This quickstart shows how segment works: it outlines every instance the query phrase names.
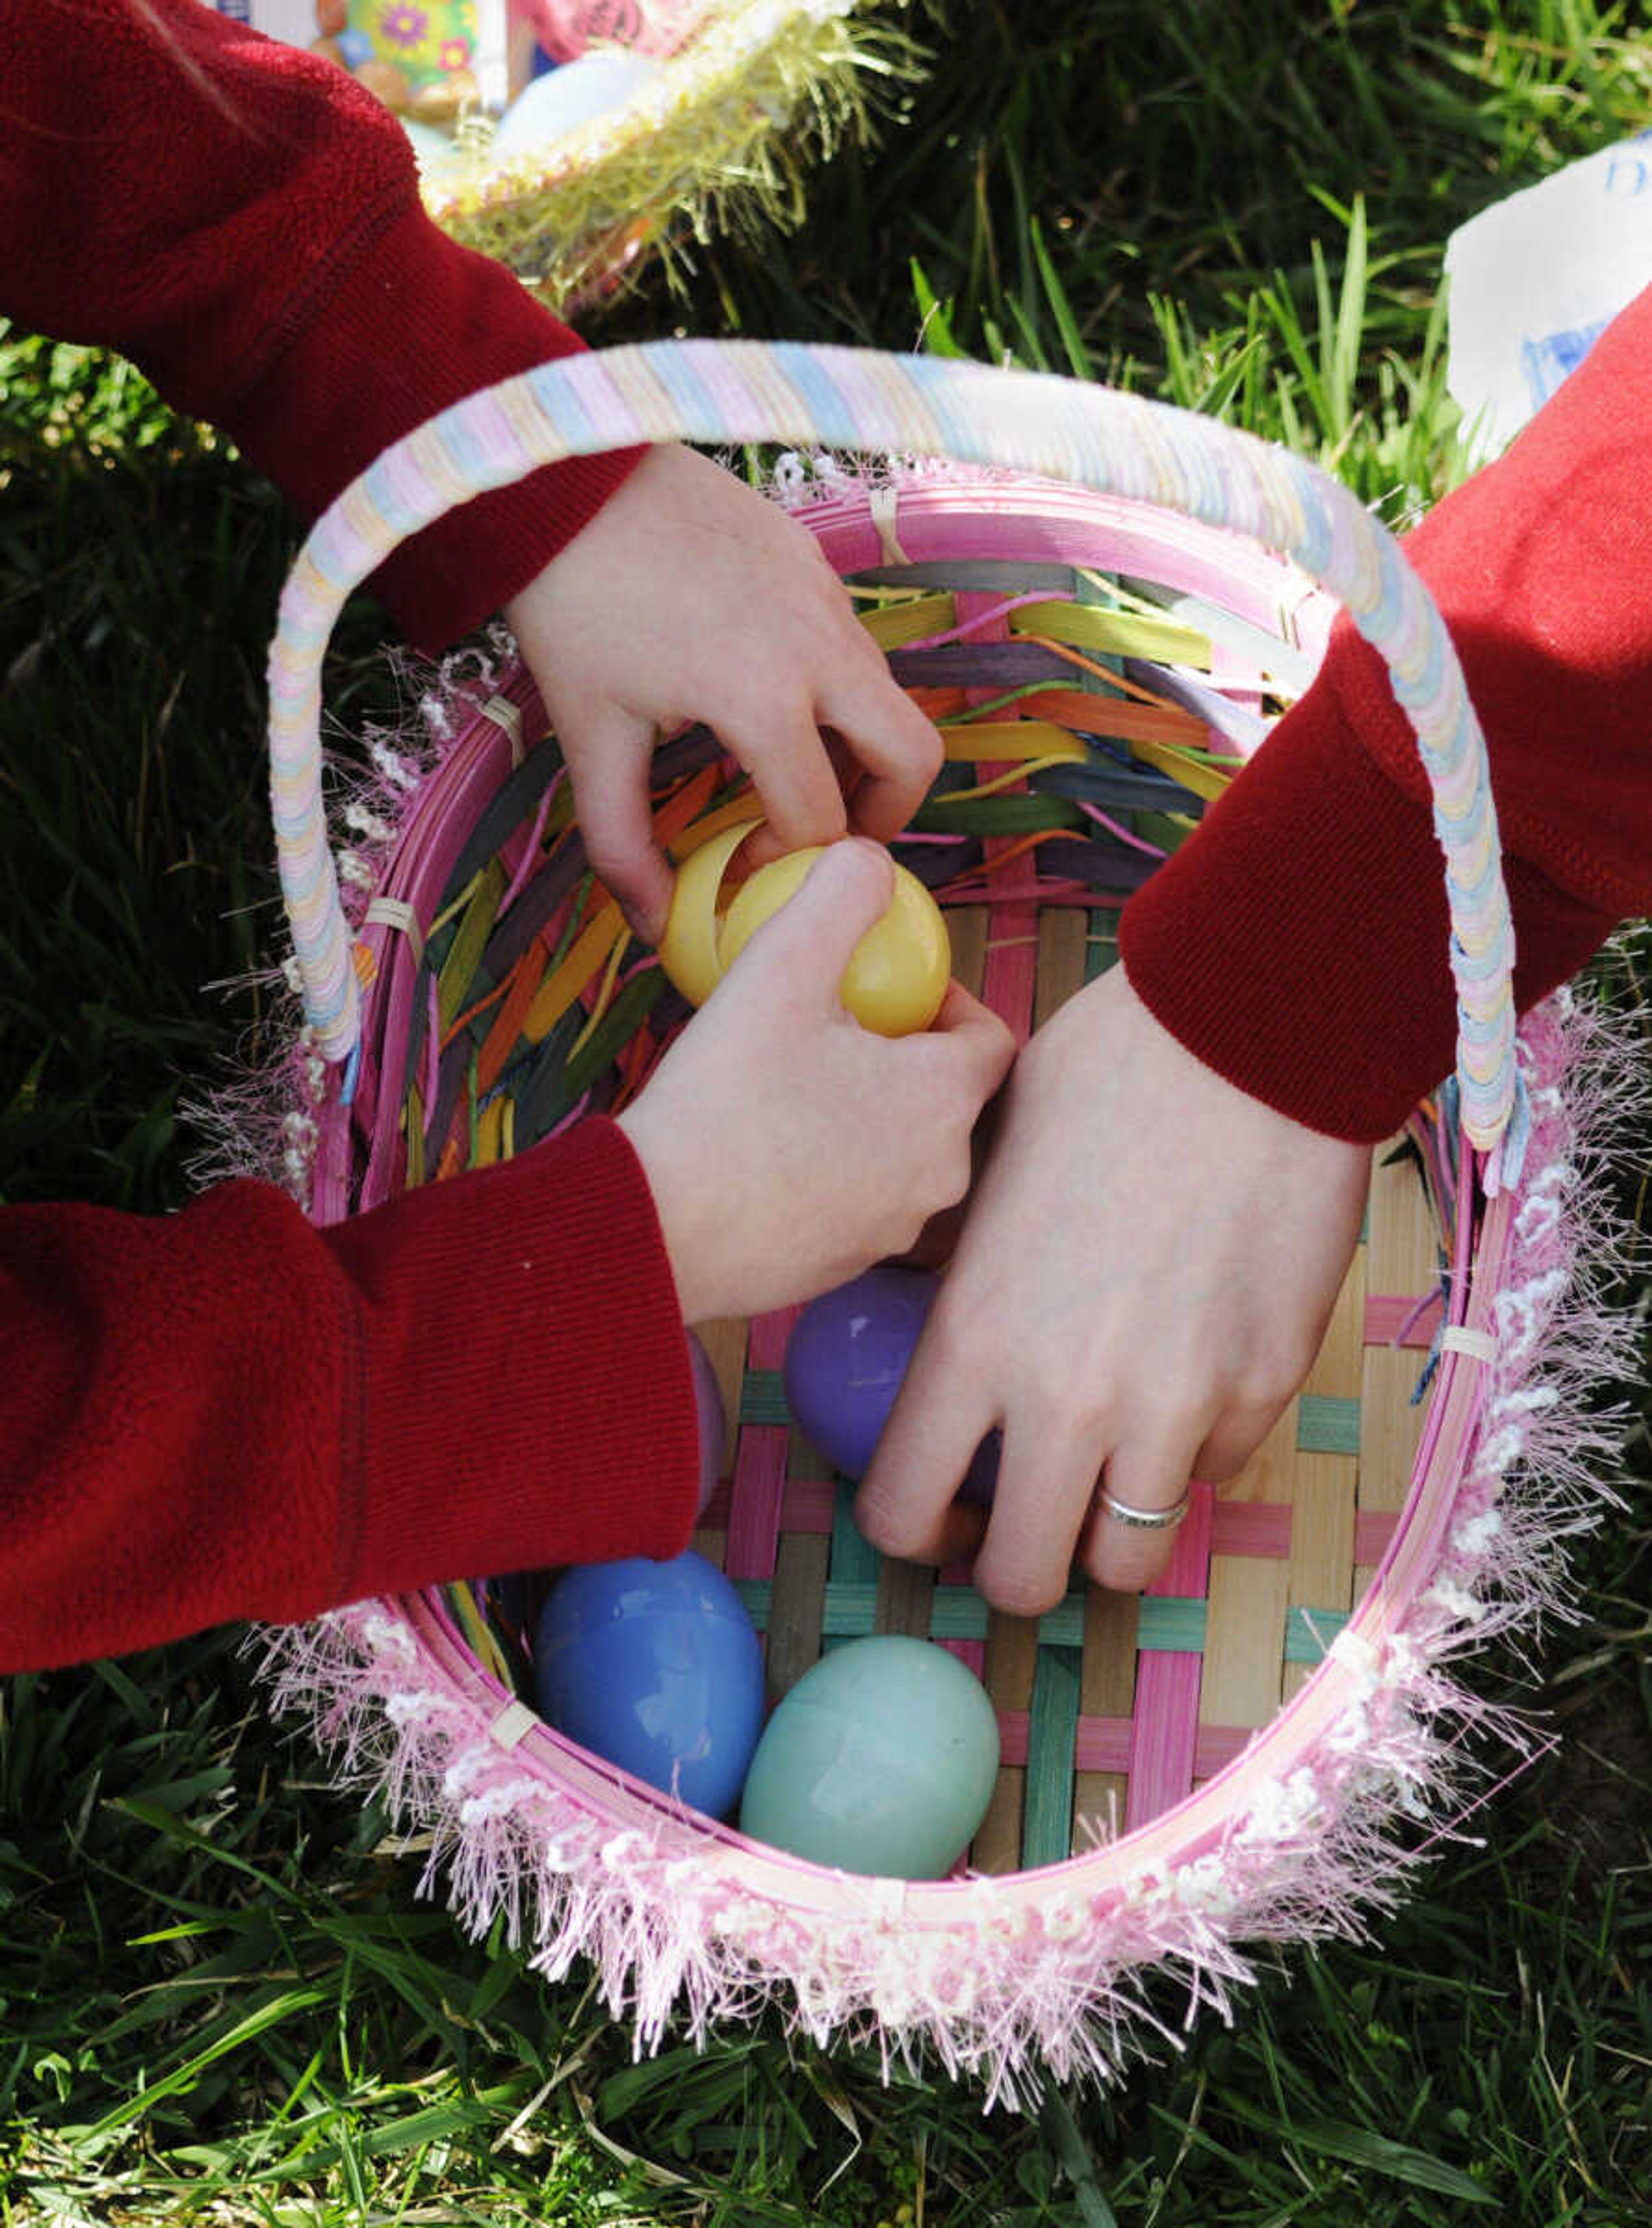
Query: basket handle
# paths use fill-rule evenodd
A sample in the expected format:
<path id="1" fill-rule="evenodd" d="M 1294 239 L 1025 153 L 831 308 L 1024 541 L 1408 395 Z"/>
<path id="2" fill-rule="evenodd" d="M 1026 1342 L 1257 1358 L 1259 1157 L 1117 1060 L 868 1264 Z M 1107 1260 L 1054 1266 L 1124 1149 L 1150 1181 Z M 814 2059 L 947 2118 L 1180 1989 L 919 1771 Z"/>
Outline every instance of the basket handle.
<path id="1" fill-rule="evenodd" d="M 1386 663 L 1428 775 L 1445 864 L 1458 1018 L 1457 1064 L 1463 1131 L 1488 1156 L 1488 1189 L 1517 1175 L 1527 1121 L 1514 1049 L 1514 943 L 1483 738 L 1452 645 L 1431 599 L 1386 530 L 1335 479 L 1287 451 L 1207 419 L 1097 385 L 950 360 L 791 343 L 655 342 L 562 358 L 467 398 L 394 445 L 318 520 L 288 577 L 270 659 L 272 798 L 282 881 L 311 1025 L 327 1060 L 348 1060 L 359 1042 L 359 994 L 325 827 L 320 779 L 320 673 L 326 644 L 346 598 L 403 540 L 468 499 L 565 458 L 676 439 L 709 444 L 782 443 L 888 454 L 931 456 L 1028 471 L 1146 502 L 1240 533 L 1290 558 L 1335 597 Z"/>

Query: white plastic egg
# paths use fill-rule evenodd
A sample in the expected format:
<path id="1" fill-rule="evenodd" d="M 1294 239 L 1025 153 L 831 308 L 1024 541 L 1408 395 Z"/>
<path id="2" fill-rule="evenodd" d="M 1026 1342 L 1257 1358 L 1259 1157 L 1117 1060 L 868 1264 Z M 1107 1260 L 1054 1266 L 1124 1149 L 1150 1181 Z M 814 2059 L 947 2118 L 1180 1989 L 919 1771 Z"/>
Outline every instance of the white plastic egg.
<path id="1" fill-rule="evenodd" d="M 623 106 L 658 73 L 659 64 L 618 50 L 603 49 L 586 54 L 531 81 L 501 118 L 491 147 L 496 157 L 527 153 L 564 137 L 596 117 Z"/>

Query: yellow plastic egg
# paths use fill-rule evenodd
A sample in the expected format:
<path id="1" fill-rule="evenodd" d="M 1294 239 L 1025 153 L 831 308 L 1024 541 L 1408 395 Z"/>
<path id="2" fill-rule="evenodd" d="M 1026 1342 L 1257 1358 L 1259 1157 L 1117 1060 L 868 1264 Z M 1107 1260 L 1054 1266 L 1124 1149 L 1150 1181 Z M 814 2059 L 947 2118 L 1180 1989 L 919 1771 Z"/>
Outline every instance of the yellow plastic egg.
<path id="1" fill-rule="evenodd" d="M 754 819 L 726 829 L 692 852 L 679 868 L 670 913 L 658 950 L 669 979 L 695 1005 L 703 1003 L 757 929 L 795 894 L 819 853 L 819 847 L 800 849 L 759 868 L 726 904 L 722 884 L 733 855 L 762 823 Z M 897 863 L 894 895 L 887 910 L 857 944 L 838 989 L 846 1008 L 868 1028 L 893 1038 L 930 1027 L 945 996 L 951 969 L 950 940 L 941 911 L 921 882 Z"/>
<path id="2" fill-rule="evenodd" d="M 844 1006 L 868 1029 L 893 1038 L 929 1028 L 944 1000 L 950 976 L 950 940 L 941 912 L 928 891 L 906 869 L 897 865 L 892 904 L 856 944 L 838 989 Z M 735 894 L 722 924 L 719 947 L 724 968 L 731 967 L 753 933 L 797 892 L 821 850 L 811 846 L 788 855 L 758 869 Z"/>
<path id="3" fill-rule="evenodd" d="M 703 1003 L 720 980 L 726 966 L 720 951 L 720 919 L 718 901 L 723 878 L 734 852 L 762 823 L 755 818 L 728 828 L 693 851 L 677 869 L 672 903 L 657 951 L 669 980 L 696 1007 Z"/>

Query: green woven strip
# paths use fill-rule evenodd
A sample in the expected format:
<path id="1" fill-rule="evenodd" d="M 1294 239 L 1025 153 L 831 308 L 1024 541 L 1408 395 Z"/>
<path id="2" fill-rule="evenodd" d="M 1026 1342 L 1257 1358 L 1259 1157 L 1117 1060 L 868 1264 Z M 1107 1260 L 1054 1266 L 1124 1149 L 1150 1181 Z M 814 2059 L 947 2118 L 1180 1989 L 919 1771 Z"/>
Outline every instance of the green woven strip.
<path id="1" fill-rule="evenodd" d="M 1023 606 L 1010 615 L 1008 623 L 1011 634 L 1042 634 L 1083 650 L 1208 668 L 1211 656 L 1209 637 L 1174 620 L 1149 618 L 1090 605 L 1051 602 Z"/>
<path id="2" fill-rule="evenodd" d="M 1134 833 L 1143 841 L 1155 845 L 1167 853 L 1175 851 L 1186 841 L 1198 823 L 1188 816 L 1139 810 L 1130 815 L 1130 823 Z"/>
<path id="3" fill-rule="evenodd" d="M 416 1086 L 407 1093 L 405 1112 L 405 1133 L 407 1153 L 406 1188 L 413 1189 L 425 1181 L 424 1109 L 422 1092 Z"/>
<path id="4" fill-rule="evenodd" d="M 875 1600 L 880 1557 L 854 1523 L 852 1512 L 857 1489 L 852 1482 L 840 1478 L 835 1496 L 833 1529 L 829 1553 L 828 1595 L 838 1585 L 864 1591 L 868 1604 L 863 1630 L 871 1630 L 872 1604 Z M 832 1629 L 829 1612 L 823 1612 L 823 1629 L 829 1632 Z"/>
<path id="5" fill-rule="evenodd" d="M 1303 1394 L 1298 1399 L 1297 1447 L 1298 1451 L 1357 1455 L 1360 1450 L 1360 1401 L 1353 1397 Z"/>
<path id="6" fill-rule="evenodd" d="M 436 912 L 439 919 L 487 862 L 499 851 L 509 836 L 534 810 L 561 765 L 561 754 L 554 737 L 547 736 L 537 742 L 491 797 L 471 829 L 449 876 Z"/>
<path id="7" fill-rule="evenodd" d="M 1051 829 L 1083 829 L 1089 825 L 1076 805 L 1053 796 L 1012 792 L 974 799 L 931 798 L 913 816 L 910 826 L 919 832 L 954 833 L 981 836 L 1011 836 Z"/>
<path id="8" fill-rule="evenodd" d="M 945 1585 L 936 1587 L 931 1607 L 930 1636 L 938 1641 L 984 1640 L 988 1629 L 987 1604 L 973 1587 L 957 1585 Z"/>
<path id="9" fill-rule="evenodd" d="M 535 1069 L 533 1092 L 523 1100 L 528 1117 L 527 1135 L 535 1139 L 545 1136 L 605 1070 L 634 1034 L 667 986 L 663 971 L 652 969 L 634 977 L 619 994 L 597 1029 L 577 1053 L 570 1053 L 564 1069 L 542 1057 Z M 556 1027 L 571 1021 L 582 1028 L 585 1018 L 576 1006 Z"/>
<path id="10" fill-rule="evenodd" d="M 1052 1646 L 1082 1648 L 1087 1599 L 1083 1592 L 1074 1592 L 1038 1620 L 1038 1642 L 1041 1648 Z"/>
<path id="11" fill-rule="evenodd" d="M 835 1527 L 831 1578 L 825 1589 L 822 1623 L 823 1636 L 829 1641 L 865 1636 L 872 1634 L 877 1590 L 876 1577 L 838 1577 L 840 1532 Z M 767 1580 L 737 1580 L 735 1588 L 756 1629 L 766 1629 L 772 1588 Z M 969 1632 L 959 1636 L 984 1637 L 986 1628 L 985 1604 L 972 1597 L 980 1605 L 978 1622 Z M 846 1537 L 842 1543 L 848 1551 L 845 1559 L 853 1569 L 861 1558 Z M 876 1552 L 860 1540 L 859 1550 L 876 1565 Z"/>
<path id="12" fill-rule="evenodd" d="M 656 967 L 634 976 L 617 995 L 611 1006 L 584 1046 L 570 1059 L 566 1077 L 570 1104 L 591 1085 L 630 1041 L 669 985 L 663 970 Z"/>
<path id="13" fill-rule="evenodd" d="M 1116 912 L 1092 911 L 1086 914 L 1086 932 L 1084 957 L 1084 980 L 1088 983 L 1112 967 L 1118 958 L 1117 915 Z"/>
<path id="14" fill-rule="evenodd" d="M 1316 1665 L 1322 1661 L 1339 1634 L 1350 1622 L 1349 1617 L 1342 1612 L 1298 1607 L 1287 1611 L 1283 1660 L 1292 1664 Z"/>
<path id="15" fill-rule="evenodd" d="M 444 1034 L 471 1002 L 471 989 L 507 886 L 503 866 L 494 858 L 478 877 L 438 979 L 439 1015 Z"/>
<path id="16" fill-rule="evenodd" d="M 861 1539 L 847 1514 L 855 1489 L 846 1482 L 840 1487 L 831 1555 L 832 1577 L 825 1588 L 822 1636 L 832 1643 L 872 1633 L 877 1593 L 877 1553 Z M 1143 1652 L 1203 1653 L 1207 1604 L 1194 1598 L 1148 1597 L 1139 1602 L 1137 1646 Z M 989 1622 L 988 1604 L 971 1586 L 947 1585 L 936 1588 L 928 1633 L 934 1641 L 985 1640 Z M 1345 1612 L 1302 1606 L 1287 1611 L 1283 1661 L 1292 1664 L 1317 1665 L 1350 1618 Z M 1083 1642 L 1085 1597 L 1076 1593 L 1039 1620 L 1040 1665 L 1047 1655 L 1076 1655 Z M 735 1589 L 758 1630 L 765 1629 L 770 1610 L 771 1581 L 737 1580 Z"/>
<path id="17" fill-rule="evenodd" d="M 583 1024 L 583 1009 L 576 1006 L 562 1015 L 538 1046 L 512 1053 L 500 1079 L 501 1087 L 510 1091 L 517 1104 L 516 1134 L 522 1149 L 540 1138 L 548 1125 L 547 1112 L 561 1092 L 567 1057 Z"/>
<path id="18" fill-rule="evenodd" d="M 578 933 L 590 924 L 589 900 L 594 877 L 589 870 L 579 877 L 556 942 L 545 969 L 546 976 L 554 975 L 567 955 Z"/>
<path id="19" fill-rule="evenodd" d="M 1143 1597 L 1139 1606 L 1137 1645 L 1143 1651 L 1202 1654 L 1205 1643 L 1207 1605 L 1204 1600 L 1175 1597 Z"/>
<path id="20" fill-rule="evenodd" d="M 854 1528 L 844 1507 L 854 1500 L 854 1487 L 841 1487 L 838 1519 L 834 1527 L 830 1578 L 826 1587 L 823 1611 L 823 1634 L 836 1638 L 862 1636 L 874 1629 L 879 1557 Z M 935 1589 L 928 1634 L 935 1640 L 983 1640 L 987 1636 L 989 1611 L 985 1600 L 970 1586 L 944 1585 Z M 1142 1603 L 1143 1623 L 1150 1636 L 1142 1638 L 1142 1646 L 1198 1649 L 1203 1636 L 1203 1604 Z M 1085 1597 L 1076 1592 L 1039 1620 L 1038 1637 L 1040 1647 L 1081 1648 L 1084 1636 Z M 737 1581 L 737 1591 L 758 1629 L 765 1627 L 769 1604 L 769 1581 Z M 1153 1610 L 1173 1612 L 1170 1616 L 1149 1617 Z M 1192 1619 L 1175 1612 L 1192 1610 Z"/>
<path id="21" fill-rule="evenodd" d="M 743 1425 L 747 1424 L 786 1425 L 791 1420 L 784 1396 L 783 1376 L 778 1370 L 747 1370 L 744 1376 L 740 1394 L 739 1422 Z"/>
<path id="22" fill-rule="evenodd" d="M 822 1629 L 827 1635 L 860 1636 L 872 1633 L 874 1626 L 877 1589 L 875 1578 L 869 1583 L 839 1579 L 835 1572 L 826 1586 Z"/>
<path id="23" fill-rule="evenodd" d="M 1120 608 L 1109 584 L 1093 574 L 1079 571 L 1073 575 L 1073 595 L 1077 605 L 1092 612 L 1117 613 Z M 1092 647 L 1088 653 L 1092 661 L 1122 679 L 1124 669 L 1123 656 Z M 1075 668 L 1073 677 L 1075 683 L 1091 693 L 1100 693 L 1104 685 L 1092 675 Z"/>
<path id="24" fill-rule="evenodd" d="M 1060 1861 L 1070 1854 L 1073 1762 L 1079 1703 L 1081 1652 L 1073 1648 L 1042 1647 L 1039 1649 L 1028 1717 L 1028 1744 L 1023 1798 L 1021 1860 L 1027 1868 Z"/>
<path id="25" fill-rule="evenodd" d="M 947 734 L 965 733 L 970 726 L 989 718 L 995 713 L 1046 693 L 1072 694 L 1064 676 L 1060 680 L 1043 679 L 1020 685 L 971 705 L 966 712 L 938 720 L 936 724 Z M 1079 674 L 1076 678 L 1089 679 L 1088 675 Z"/>

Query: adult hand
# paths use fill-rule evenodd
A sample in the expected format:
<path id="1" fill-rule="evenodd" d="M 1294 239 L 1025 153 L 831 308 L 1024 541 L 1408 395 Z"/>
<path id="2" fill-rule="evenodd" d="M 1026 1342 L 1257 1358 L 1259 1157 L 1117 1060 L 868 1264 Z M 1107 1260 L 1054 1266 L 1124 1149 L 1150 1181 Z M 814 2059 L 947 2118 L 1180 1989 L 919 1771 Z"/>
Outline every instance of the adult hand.
<path id="1" fill-rule="evenodd" d="M 1160 1572 L 1171 1552 L 1169 1531 L 1128 1528 L 1092 1504 L 1099 1477 L 1118 1501 L 1149 1510 L 1170 1508 L 1194 1477 L 1217 1483 L 1240 1470 L 1310 1368 L 1359 1233 L 1371 1149 L 1312 1132 L 1249 1097 L 1203 1066 L 1161 1027 L 1116 968 L 1070 1001 L 1022 1051 L 1008 1084 L 1002 1129 L 907 1375 L 858 1498 L 855 1520 L 873 1544 L 898 1556 L 944 1562 L 970 1549 L 986 1526 L 974 1580 L 990 1603 L 1015 1614 L 1039 1613 L 1063 1597 L 1074 1554 L 1102 1585 L 1135 1591 Z M 996 1425 L 1004 1437 L 990 1520 L 951 1500 L 982 1437 Z"/>
<path id="2" fill-rule="evenodd" d="M 887 842 L 905 826 L 939 767 L 943 748 L 936 729 L 899 688 L 809 530 L 721 468 L 682 446 L 653 449 L 597 515 L 504 611 L 565 751 L 592 863 L 644 938 L 657 942 L 671 899 L 671 869 L 652 837 L 648 795 L 649 762 L 658 735 L 691 719 L 704 720 L 752 775 L 774 838 L 766 855 L 829 842 L 850 829 Z"/>
<path id="3" fill-rule="evenodd" d="M 686 1322 L 760 1311 L 814 1296 L 912 1242 L 927 1215 L 960 1197 L 970 1181 L 970 1135 L 978 1111 L 1008 1069 L 1015 1045 L 1004 1024 L 953 983 L 932 1029 L 893 1040 L 868 1032 L 841 1006 L 836 989 L 855 944 L 891 901 L 893 863 L 881 848 L 855 839 L 829 846 L 796 895 L 759 930 L 620 1120 L 641 1160 L 654 1194 Z"/>

